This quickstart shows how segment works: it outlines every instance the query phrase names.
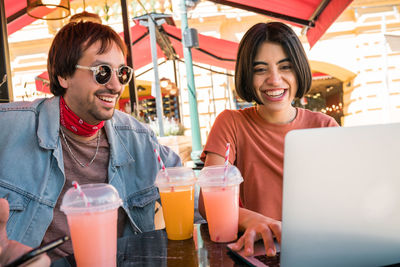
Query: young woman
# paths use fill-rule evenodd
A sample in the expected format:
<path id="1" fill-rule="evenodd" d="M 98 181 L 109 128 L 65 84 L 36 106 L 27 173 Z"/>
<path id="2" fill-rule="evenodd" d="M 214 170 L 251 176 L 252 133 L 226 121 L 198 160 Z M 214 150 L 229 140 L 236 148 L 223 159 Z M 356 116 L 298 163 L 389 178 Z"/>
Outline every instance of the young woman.
<path id="1" fill-rule="evenodd" d="M 333 118 L 321 113 L 293 107 L 292 103 L 294 99 L 303 97 L 310 89 L 312 78 L 310 67 L 304 50 L 300 41 L 291 28 L 281 22 L 258 23 L 247 31 L 240 43 L 237 57 L 235 73 L 235 85 L 237 94 L 247 102 L 255 102 L 257 106 L 241 110 L 225 110 L 217 118 L 208 137 L 207 142 L 201 157 L 206 166 L 224 164 L 224 159 L 226 144 L 230 142 L 230 150 L 229 161 L 240 169 L 244 180 L 240 189 L 240 201 L 242 205 L 239 212 L 239 230 L 244 231 L 243 235 L 236 243 L 235 249 L 240 250 L 243 246 L 247 254 L 253 254 L 253 243 L 257 240 L 262 238 L 269 256 L 275 255 L 276 251 L 273 241 L 274 235 L 280 243 L 281 225 L 284 139 L 289 131 L 295 129 L 339 126 Z M 205 211 L 200 194 L 199 209 L 204 217 Z"/>

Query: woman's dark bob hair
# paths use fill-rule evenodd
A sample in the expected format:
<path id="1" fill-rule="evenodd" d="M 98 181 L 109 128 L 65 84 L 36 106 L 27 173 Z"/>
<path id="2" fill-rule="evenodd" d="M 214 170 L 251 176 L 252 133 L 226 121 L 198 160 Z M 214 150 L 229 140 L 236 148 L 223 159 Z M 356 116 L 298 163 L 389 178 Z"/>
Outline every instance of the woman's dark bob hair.
<path id="1" fill-rule="evenodd" d="M 58 80 L 58 76 L 65 78 L 70 77 L 74 74 L 78 62 L 88 48 L 98 41 L 101 43 L 98 54 L 102 54 L 109 50 L 112 46 L 112 44 L 116 44 L 121 50 L 125 58 L 126 57 L 127 51 L 126 46 L 119 35 L 109 26 L 98 23 L 88 21 L 86 22 L 71 22 L 66 25 L 56 34 L 49 51 L 47 68 L 48 68 L 50 83 L 50 91 L 56 96 L 63 96 L 67 90 L 61 86 Z"/>
<path id="2" fill-rule="evenodd" d="M 253 63 L 260 46 L 267 41 L 280 44 L 287 55 L 292 64 L 296 74 L 298 88 L 297 90 L 296 97 L 301 98 L 308 92 L 311 86 L 312 78 L 311 72 L 307 57 L 303 47 L 297 36 L 291 28 L 283 23 L 277 22 L 271 22 L 269 23 L 259 23 L 253 26 L 246 32 L 239 45 L 235 70 L 235 85 L 237 94 L 243 99 L 248 102 L 254 101 L 259 104 L 263 104 L 257 95 L 256 88 L 253 87 Z"/>

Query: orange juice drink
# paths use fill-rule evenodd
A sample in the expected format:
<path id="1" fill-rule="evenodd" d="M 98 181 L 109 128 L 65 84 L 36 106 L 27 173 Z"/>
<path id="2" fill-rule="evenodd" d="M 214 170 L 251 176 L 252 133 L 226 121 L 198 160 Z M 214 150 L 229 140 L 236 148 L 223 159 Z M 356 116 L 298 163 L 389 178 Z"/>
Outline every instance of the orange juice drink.
<path id="1" fill-rule="evenodd" d="M 234 186 L 222 187 L 211 187 L 202 189 L 202 193 L 203 197 L 210 236 L 211 240 L 215 242 L 229 242 L 237 239 L 239 211 L 238 207 L 239 197 L 239 185 L 232 185 Z"/>
<path id="2" fill-rule="evenodd" d="M 209 231 L 211 240 L 214 242 L 229 242 L 237 240 L 239 212 L 239 186 L 243 179 L 238 169 L 234 166 L 230 165 L 226 166 L 220 165 L 204 167 L 200 172 L 198 179 L 198 184 L 201 188 Z"/>
<path id="3" fill-rule="evenodd" d="M 191 238 L 193 234 L 194 203 L 194 186 L 187 188 L 174 188 L 174 190 L 160 191 L 160 195 L 163 208 L 163 211 L 166 228 L 168 239 L 173 240 L 182 240 Z"/>
<path id="4" fill-rule="evenodd" d="M 195 176 L 193 170 L 187 167 L 173 167 L 171 168 L 167 168 L 158 172 L 156 179 L 156 183 L 159 189 L 167 235 L 168 239 L 173 240 L 182 240 L 191 238 L 193 235 L 194 209 L 194 196 Z"/>
<path id="5" fill-rule="evenodd" d="M 71 236 L 72 245 L 77 267 L 116 267 L 117 261 L 117 227 L 118 209 L 122 202 L 117 191 L 112 185 L 99 183 L 100 184 L 90 184 L 82 185 L 79 189 L 71 188 L 64 195 L 60 209 L 66 214 Z"/>
<path id="6" fill-rule="evenodd" d="M 76 214 L 71 214 L 67 216 L 67 218 L 70 230 L 75 259 L 78 267 L 87 267 L 91 266 L 108 267 L 116 266 L 117 238 L 117 209 L 100 212 Z"/>

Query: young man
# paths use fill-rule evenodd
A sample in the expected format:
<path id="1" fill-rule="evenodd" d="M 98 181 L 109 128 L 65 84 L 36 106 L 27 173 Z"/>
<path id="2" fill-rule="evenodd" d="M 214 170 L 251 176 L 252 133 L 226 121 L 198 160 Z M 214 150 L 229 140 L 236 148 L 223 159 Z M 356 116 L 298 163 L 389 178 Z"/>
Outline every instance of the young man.
<path id="1" fill-rule="evenodd" d="M 63 195 L 71 186 L 73 179 L 81 184 L 94 183 L 109 183 L 117 189 L 124 205 L 119 211 L 118 236 L 154 230 L 154 205 L 159 196 L 158 191 L 154 184 L 156 175 L 160 167 L 153 149 L 158 150 L 163 161 L 167 167 L 181 165 L 179 157 L 169 149 L 159 144 L 154 133 L 131 116 L 115 110 L 115 106 L 125 86 L 132 77 L 133 70 L 125 64 L 126 48 L 119 35 L 108 26 L 91 22 L 72 22 L 63 27 L 56 35 L 49 51 L 48 64 L 51 91 L 55 97 L 28 102 L 18 102 L 0 105 L 0 146 L 0 197 L 7 197 L 10 207 L 10 217 L 7 224 L 8 238 L 32 247 L 64 235 L 69 232 L 65 215 L 59 209 Z M 52 260 L 73 253 L 71 242 L 66 242 L 50 254 Z"/>

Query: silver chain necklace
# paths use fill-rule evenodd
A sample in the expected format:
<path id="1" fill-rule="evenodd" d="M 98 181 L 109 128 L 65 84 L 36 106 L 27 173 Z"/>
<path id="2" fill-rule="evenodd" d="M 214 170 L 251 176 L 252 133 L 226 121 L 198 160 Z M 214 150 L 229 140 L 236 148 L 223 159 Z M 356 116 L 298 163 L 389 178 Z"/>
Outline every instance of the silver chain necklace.
<path id="1" fill-rule="evenodd" d="M 76 157 L 72 151 L 67 141 L 63 130 L 61 126 L 60 128 L 60 131 L 64 141 L 70 154 L 75 161 L 82 167 L 84 168 L 89 166 L 92 164 L 96 157 L 98 153 L 99 147 L 100 142 L 101 130 L 98 131 L 97 140 L 97 145 L 95 153 L 93 157 L 90 161 L 89 163 L 85 164 L 81 163 Z"/>

